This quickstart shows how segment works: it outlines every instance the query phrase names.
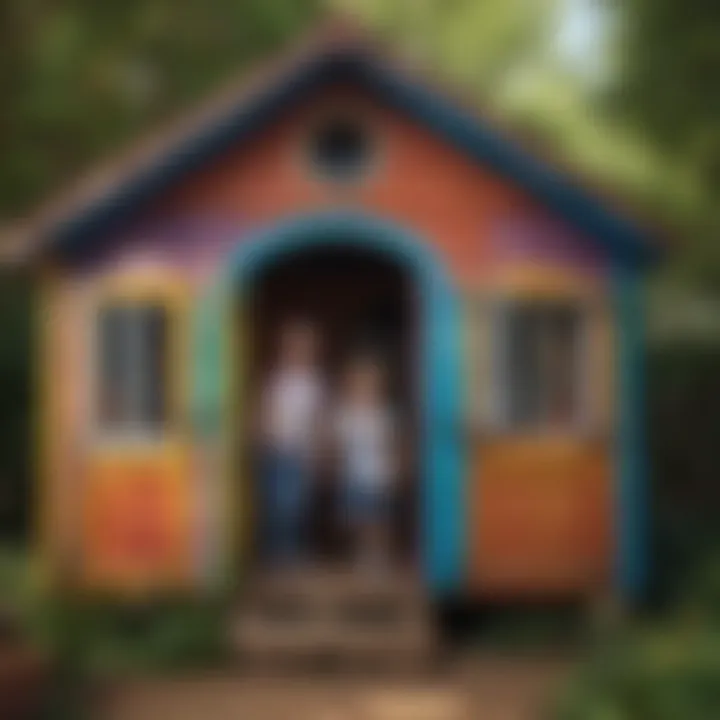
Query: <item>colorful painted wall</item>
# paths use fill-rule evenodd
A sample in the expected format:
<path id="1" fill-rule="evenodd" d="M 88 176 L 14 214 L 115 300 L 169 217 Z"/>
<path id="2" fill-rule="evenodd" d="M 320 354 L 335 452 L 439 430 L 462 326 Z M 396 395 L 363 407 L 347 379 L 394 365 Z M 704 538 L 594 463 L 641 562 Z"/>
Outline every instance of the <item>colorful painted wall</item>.
<path id="1" fill-rule="evenodd" d="M 44 544 L 54 566 L 100 586 L 194 583 L 213 576 L 227 551 L 227 526 L 242 513 L 228 506 L 222 479 L 213 467 L 218 458 L 198 444 L 187 421 L 191 355 L 188 336 L 193 306 L 214 281 L 232 249 L 259 230 L 294 216 L 344 208 L 390 221 L 429 244 L 463 293 L 466 322 L 457 342 L 465 361 L 469 419 L 492 391 L 484 368 L 493 338 L 483 329 L 482 306 L 489 296 L 565 297 L 592 307 L 591 357 L 594 381 L 590 433 L 534 438 L 489 431 L 481 422 L 466 421 L 471 462 L 467 475 L 467 583 L 474 591 L 489 594 L 557 592 L 601 587 L 608 584 L 612 559 L 614 394 L 613 327 L 609 263 L 590 240 L 576 235 L 523 192 L 481 168 L 428 131 L 353 87 L 337 86 L 313 95 L 242 145 L 212 161 L 141 210 L 130 225 L 97 241 L 82 257 L 47 270 L 45 310 L 45 490 L 43 494 Z M 94 435 L 92 417 L 92 317 L 101 297 L 141 297 L 149 292 L 168 303 L 175 317 L 173 374 L 176 389 L 175 424 L 168 437 L 155 448 L 105 447 Z M 329 184 L 307 171 L 302 150 L 305 134 L 321 114 L 338 103 L 352 107 L 380 139 L 378 157 L 361 183 L 350 186 Z M 155 489 L 158 511 L 144 528 L 133 510 L 133 486 Z"/>

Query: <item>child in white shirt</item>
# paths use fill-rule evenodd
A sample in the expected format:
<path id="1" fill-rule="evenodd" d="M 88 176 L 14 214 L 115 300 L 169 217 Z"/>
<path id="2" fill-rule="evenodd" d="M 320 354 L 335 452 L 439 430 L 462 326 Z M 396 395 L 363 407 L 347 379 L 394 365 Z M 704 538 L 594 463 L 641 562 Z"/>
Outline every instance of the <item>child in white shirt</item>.
<path id="1" fill-rule="evenodd" d="M 268 542 L 271 559 L 277 563 L 289 563 L 301 559 L 303 554 L 302 531 L 311 490 L 310 477 L 319 439 L 319 424 L 325 390 L 324 383 L 318 365 L 318 351 L 319 339 L 314 326 L 305 322 L 297 322 L 284 326 L 280 332 L 278 359 L 263 389 L 260 413 L 260 428 L 264 454 L 263 487 L 269 524 Z"/>
<path id="2" fill-rule="evenodd" d="M 363 562 L 369 561 L 374 567 L 385 565 L 389 550 L 389 523 L 398 468 L 397 437 L 396 421 L 387 393 L 385 372 L 381 364 L 373 359 L 355 359 L 347 369 L 337 405 L 335 423 L 345 510 L 350 529 L 354 537 L 356 553 Z"/>

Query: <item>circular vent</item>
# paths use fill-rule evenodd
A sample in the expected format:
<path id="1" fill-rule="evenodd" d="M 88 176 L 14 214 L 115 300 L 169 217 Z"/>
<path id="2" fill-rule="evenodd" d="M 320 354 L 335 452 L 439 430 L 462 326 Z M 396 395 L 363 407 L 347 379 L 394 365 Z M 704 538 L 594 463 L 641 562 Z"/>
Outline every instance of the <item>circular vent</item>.
<path id="1" fill-rule="evenodd" d="M 356 181 L 367 169 L 372 152 L 371 143 L 366 127 L 355 119 L 345 116 L 334 116 L 320 123 L 310 137 L 310 162 L 315 173 L 326 179 L 341 182 Z"/>

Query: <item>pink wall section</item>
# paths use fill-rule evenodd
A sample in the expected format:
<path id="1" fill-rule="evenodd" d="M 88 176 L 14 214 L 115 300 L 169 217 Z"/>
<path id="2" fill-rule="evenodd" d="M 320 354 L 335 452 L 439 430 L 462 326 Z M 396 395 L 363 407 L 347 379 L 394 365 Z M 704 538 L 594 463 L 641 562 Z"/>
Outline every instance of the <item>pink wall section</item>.
<path id="1" fill-rule="evenodd" d="M 602 252 L 592 244 L 577 236 L 567 227 L 540 211 L 525 214 L 514 212 L 498 217 L 491 225 L 490 238 L 491 250 L 488 255 L 488 265 L 492 267 L 520 262 L 559 267 L 585 275 L 594 276 L 604 275 L 606 268 Z"/>

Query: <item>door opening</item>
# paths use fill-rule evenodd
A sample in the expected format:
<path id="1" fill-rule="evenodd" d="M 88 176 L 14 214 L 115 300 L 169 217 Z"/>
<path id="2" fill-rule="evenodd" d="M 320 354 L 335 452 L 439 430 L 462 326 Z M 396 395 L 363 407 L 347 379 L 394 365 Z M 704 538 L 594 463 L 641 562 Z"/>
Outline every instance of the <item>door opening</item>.
<path id="1" fill-rule="evenodd" d="M 239 407 L 258 408 L 258 398 L 273 369 L 279 332 L 284 323 L 298 319 L 312 322 L 321 337 L 319 367 L 328 396 L 324 414 L 330 420 L 346 363 L 362 352 L 379 358 L 386 370 L 388 399 L 399 422 L 399 471 L 393 483 L 392 504 L 389 514 L 391 550 L 396 563 L 411 563 L 418 555 L 420 466 L 418 452 L 420 344 L 418 306 L 412 274 L 402 264 L 380 252 L 362 247 L 326 244 L 291 250 L 253 275 L 242 308 L 244 379 Z M 341 476 L 336 458 L 316 465 L 311 474 L 310 503 L 303 522 L 304 545 L 311 560 L 344 561 L 352 555 L 352 540 L 343 521 Z M 254 509 L 252 564 L 262 566 L 265 556 L 266 514 L 264 510 L 257 444 L 248 436 L 238 445 L 243 447 L 242 477 L 247 479 Z"/>

